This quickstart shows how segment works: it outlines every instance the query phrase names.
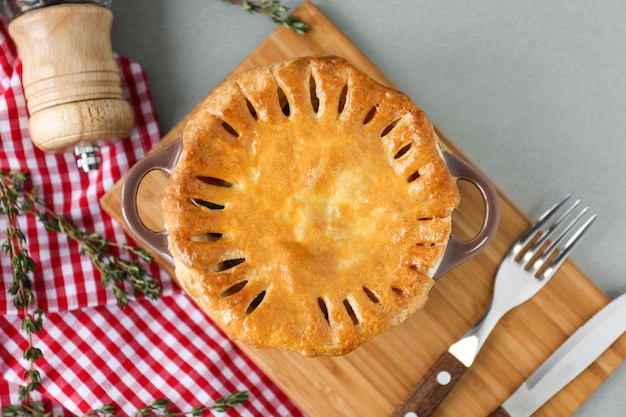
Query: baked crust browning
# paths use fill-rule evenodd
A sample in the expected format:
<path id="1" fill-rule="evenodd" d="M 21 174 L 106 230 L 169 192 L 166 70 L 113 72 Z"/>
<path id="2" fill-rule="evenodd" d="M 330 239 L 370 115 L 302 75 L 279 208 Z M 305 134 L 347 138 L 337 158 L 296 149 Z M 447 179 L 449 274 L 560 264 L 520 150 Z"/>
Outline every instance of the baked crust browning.
<path id="1" fill-rule="evenodd" d="M 457 187 L 441 156 L 432 125 L 424 113 L 403 93 L 380 85 L 339 57 L 318 56 L 295 59 L 250 70 L 225 80 L 204 101 L 183 132 L 183 152 L 162 197 L 163 216 L 179 284 L 230 337 L 258 347 L 296 351 L 308 356 L 345 354 L 376 335 L 402 322 L 424 305 L 433 282 L 428 273 L 435 266 L 445 250 L 451 227 L 451 214 L 460 201 Z"/>

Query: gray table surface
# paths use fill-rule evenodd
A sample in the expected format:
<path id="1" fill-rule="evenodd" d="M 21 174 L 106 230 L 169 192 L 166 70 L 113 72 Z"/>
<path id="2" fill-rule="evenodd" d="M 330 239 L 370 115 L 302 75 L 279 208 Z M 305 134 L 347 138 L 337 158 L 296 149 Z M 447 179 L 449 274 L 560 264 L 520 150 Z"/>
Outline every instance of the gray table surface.
<path id="1" fill-rule="evenodd" d="M 571 190 L 599 211 L 599 220 L 570 258 L 612 298 L 626 290 L 626 262 L 624 249 L 626 194 L 626 139 L 626 3 L 617 0 L 596 2 L 576 1 L 414 1 L 314 0 L 314 4 L 401 89 L 423 108 L 436 125 L 529 216 L 534 219 L 550 201 Z M 270 20 L 220 0 L 118 0 L 113 3 L 115 18 L 112 36 L 114 50 L 144 64 L 163 134 L 167 132 L 236 66 L 276 27 Z M 619 417 L 626 415 L 626 366 L 622 365 L 578 411 L 576 417 Z M 285 5 L 296 8 L 301 1 L 283 1 Z"/>
<path id="2" fill-rule="evenodd" d="M 314 4 L 401 89 L 423 108 L 436 125 L 529 216 L 534 219 L 549 202 L 571 190 L 599 211 L 599 220 L 570 258 L 612 298 L 626 290 L 626 262 L 623 241 L 626 230 L 626 192 L 625 142 L 626 122 L 626 3 L 617 0 L 596 2 L 574 1 L 415 1 L 314 0 Z M 274 29 L 273 22 L 220 0 L 118 0 L 114 2 L 113 46 L 119 52 L 145 65 L 162 132 L 166 133 Z M 626 366 L 621 366 L 579 410 L 576 417 L 616 417 L 626 415 Z M 284 1 L 285 6 L 296 7 L 301 1 Z"/>
<path id="3" fill-rule="evenodd" d="M 599 220 L 570 258 L 612 299 L 626 290 L 626 260 L 623 241 L 626 230 L 626 169 L 624 165 L 626 121 L 626 1 L 521 1 L 404 0 L 384 1 L 340 0 L 314 0 L 315 5 L 402 90 L 412 97 L 442 131 L 497 184 L 500 189 L 532 219 L 551 201 L 571 190 L 599 211 Z M 144 65 L 163 135 L 181 119 L 276 27 L 268 18 L 251 14 L 222 0 L 115 0 L 112 38 L 114 50 Z M 620 417 L 626 414 L 626 366 L 622 365 L 576 413 L 576 417 Z M 282 3 L 295 9 L 301 2 L 286 0 Z"/>

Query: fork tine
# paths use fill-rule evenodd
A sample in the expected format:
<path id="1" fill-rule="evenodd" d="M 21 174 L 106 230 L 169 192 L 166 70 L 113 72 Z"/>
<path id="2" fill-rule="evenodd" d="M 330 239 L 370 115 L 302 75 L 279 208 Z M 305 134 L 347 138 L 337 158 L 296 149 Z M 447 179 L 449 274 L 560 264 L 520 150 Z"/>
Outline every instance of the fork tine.
<path id="1" fill-rule="evenodd" d="M 541 214 L 535 222 L 516 242 L 513 248 L 513 253 L 516 255 L 530 242 L 535 235 L 544 225 L 569 199 L 572 195 L 571 192 L 567 194 L 558 202 Z"/>
<path id="2" fill-rule="evenodd" d="M 596 219 L 598 214 L 594 213 L 576 230 L 563 246 L 561 251 L 557 255 L 543 271 L 538 278 L 542 280 L 550 278 L 563 263 L 571 251 L 582 237 L 588 230 Z M 586 207 L 567 227 L 561 234 L 557 240 L 551 244 L 549 248 L 545 252 L 534 264 L 532 268 L 535 274 L 540 269 L 541 269 L 545 261 L 551 256 L 553 252 L 564 238 L 567 232 L 581 219 L 584 214 L 588 211 L 589 207 Z"/>
<path id="3" fill-rule="evenodd" d="M 541 230 L 542 233 L 535 243 L 527 250 L 523 257 L 523 262 L 528 262 L 534 257 L 536 253 L 552 235 L 553 233 L 570 214 L 581 202 L 581 199 L 577 199 L 570 207 L 566 209 L 564 213 L 545 230 Z M 565 234 L 573 224 L 577 221 L 579 217 L 577 217 L 568 227 L 562 234 Z M 588 209 L 589 208 L 585 208 L 582 213 Z M 583 215 L 581 213 L 579 216 Z"/>
<path id="4" fill-rule="evenodd" d="M 574 226 L 585 214 L 589 210 L 588 206 L 581 210 L 559 234 L 551 243 L 546 249 L 544 255 L 540 258 L 543 262 L 552 251 L 557 248 L 560 243 L 562 242 L 566 235 Z M 554 229 L 552 230 L 544 236 L 546 241 L 550 236 Z M 569 209 L 566 215 L 572 211 Z"/>

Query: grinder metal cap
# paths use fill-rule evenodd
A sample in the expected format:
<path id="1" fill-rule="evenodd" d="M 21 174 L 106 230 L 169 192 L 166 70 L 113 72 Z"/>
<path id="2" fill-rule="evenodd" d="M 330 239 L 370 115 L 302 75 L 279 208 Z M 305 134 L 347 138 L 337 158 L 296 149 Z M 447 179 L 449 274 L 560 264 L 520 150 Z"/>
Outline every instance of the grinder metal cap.
<path id="1" fill-rule="evenodd" d="M 63 4 L 93 4 L 106 7 L 110 7 L 112 0 L 4 0 L 5 12 L 11 20 L 29 11 L 49 6 Z"/>

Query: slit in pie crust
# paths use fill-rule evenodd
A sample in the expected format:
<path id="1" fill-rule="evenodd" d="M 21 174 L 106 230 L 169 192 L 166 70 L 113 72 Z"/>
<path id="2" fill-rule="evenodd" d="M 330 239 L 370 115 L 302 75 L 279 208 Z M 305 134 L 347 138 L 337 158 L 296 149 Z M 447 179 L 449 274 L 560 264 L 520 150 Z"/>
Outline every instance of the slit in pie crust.
<path id="1" fill-rule="evenodd" d="M 429 119 L 405 94 L 377 83 L 343 59 L 330 55 L 294 59 L 252 69 L 227 79 L 208 95 L 184 129 L 182 155 L 171 175 L 161 201 L 164 219 L 179 284 L 230 337 L 258 347 L 296 351 L 308 356 L 346 354 L 377 334 L 401 323 L 424 305 L 433 282 L 429 274 L 445 251 L 451 228 L 451 215 L 461 199 L 456 184 L 441 155 L 438 141 Z"/>

